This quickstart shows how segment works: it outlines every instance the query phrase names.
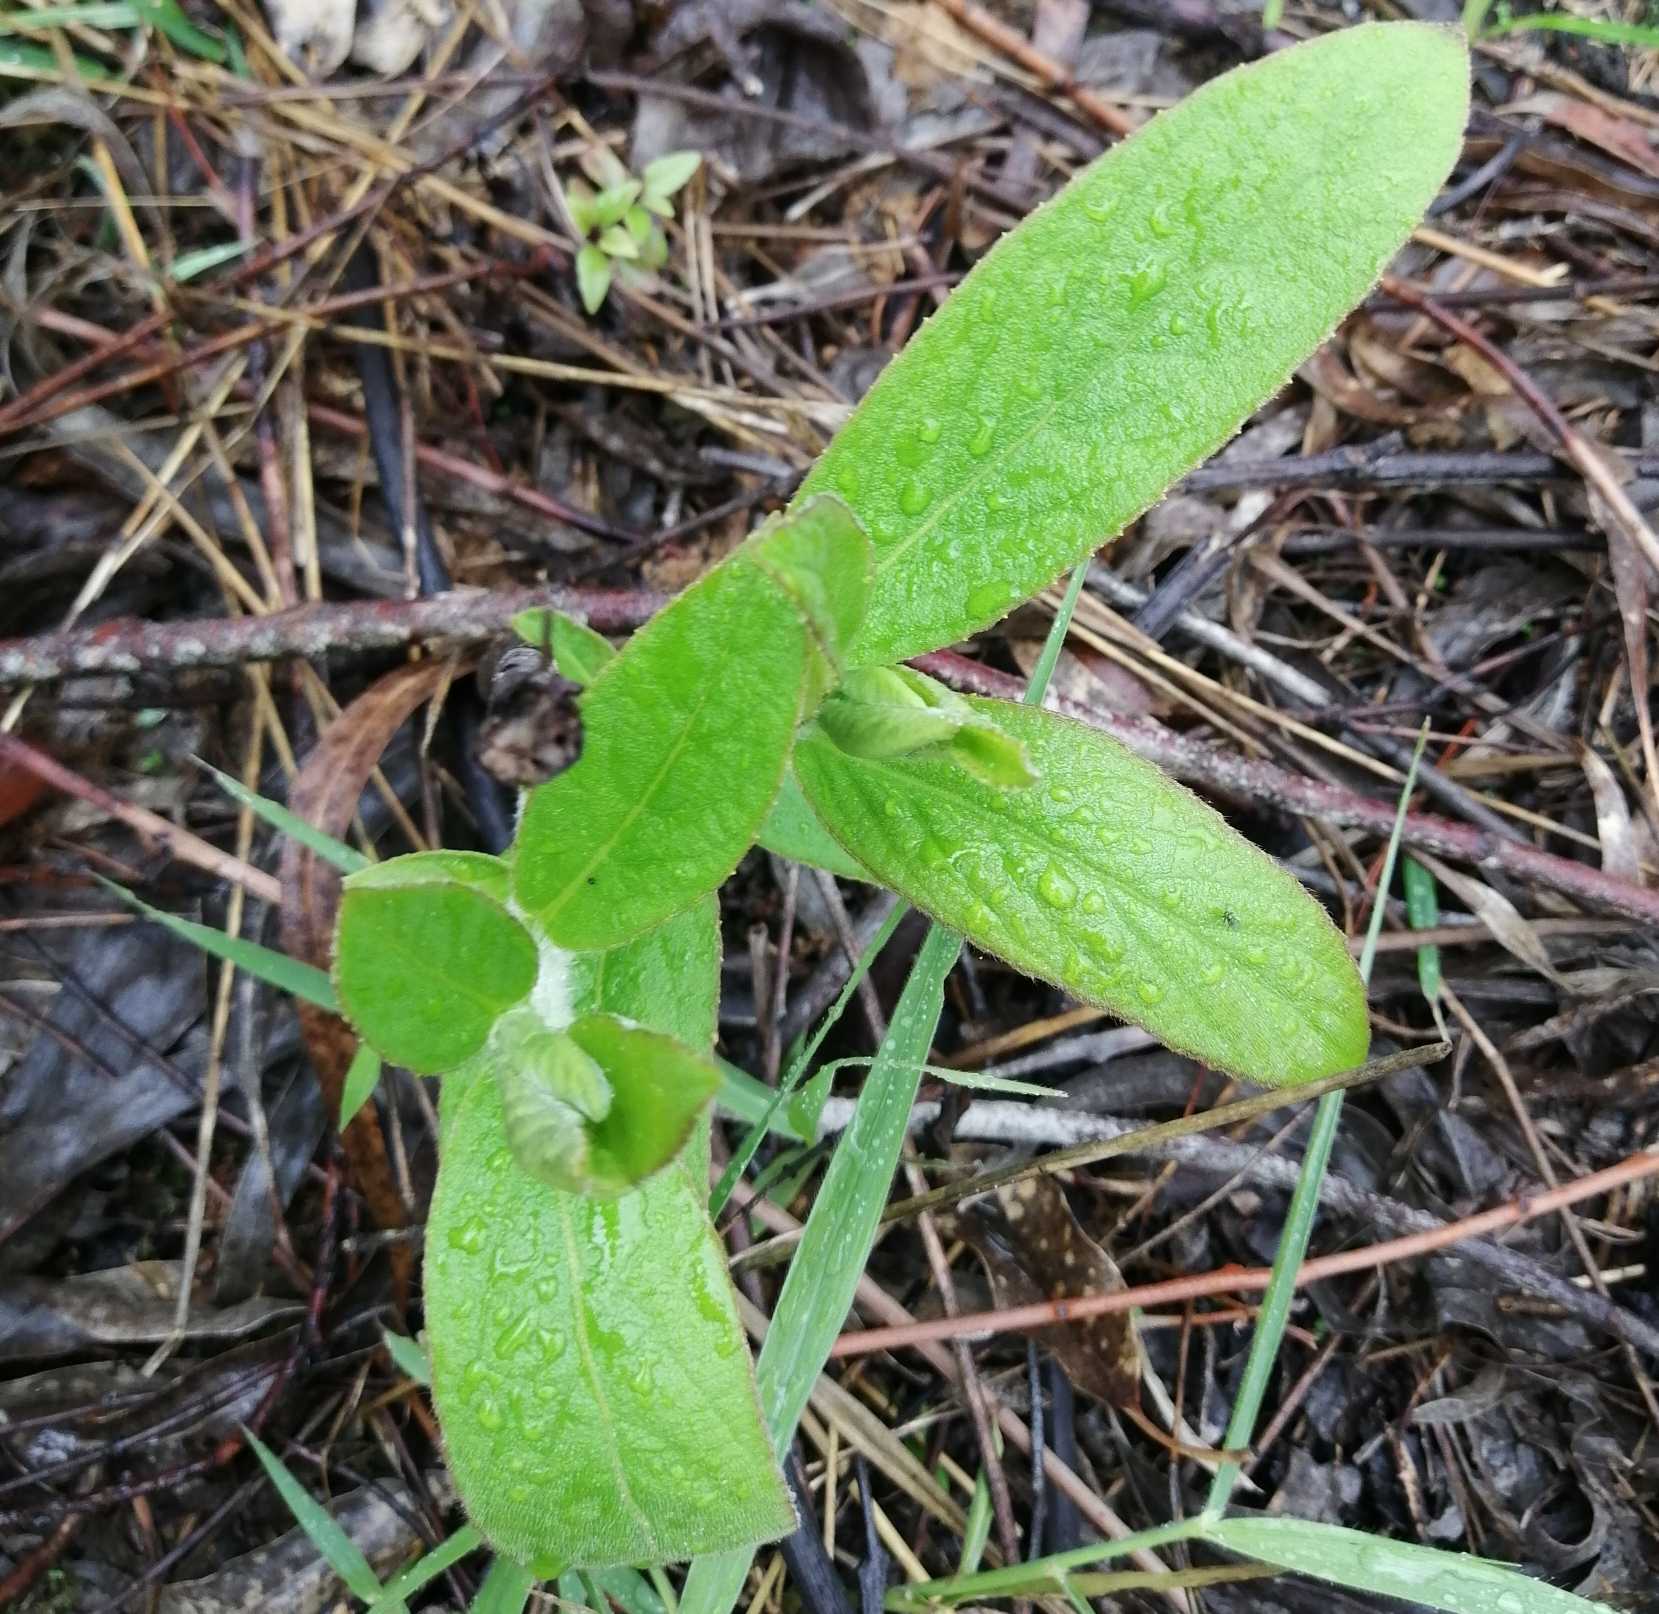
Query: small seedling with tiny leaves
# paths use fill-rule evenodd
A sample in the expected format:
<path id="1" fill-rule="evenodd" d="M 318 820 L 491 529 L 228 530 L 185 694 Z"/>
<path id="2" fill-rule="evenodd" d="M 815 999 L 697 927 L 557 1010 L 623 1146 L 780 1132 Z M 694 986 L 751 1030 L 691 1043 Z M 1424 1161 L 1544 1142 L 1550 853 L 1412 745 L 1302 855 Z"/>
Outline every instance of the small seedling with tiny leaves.
<path id="1" fill-rule="evenodd" d="M 589 315 L 602 308 L 615 277 L 641 281 L 665 265 L 668 255 L 668 243 L 660 221 L 674 218 L 673 197 L 690 181 L 700 165 L 700 155 L 691 151 L 669 152 L 649 163 L 636 178 L 607 147 L 596 146 L 582 156 L 582 166 L 594 186 L 573 179 L 565 188 L 565 202 L 572 221 L 583 242 L 576 259 L 577 291 Z"/>
<path id="2" fill-rule="evenodd" d="M 510 854 L 422 853 L 347 878 L 335 951 L 338 998 L 366 1043 L 386 1060 L 443 1077 L 439 1176 L 426 1238 L 426 1321 L 433 1393 L 459 1492 L 485 1540 L 538 1574 L 675 1560 L 773 1539 L 794 1524 L 706 1203 L 718 957 L 714 891 L 756 842 L 847 876 L 879 882 L 975 945 L 1223 1070 L 1263 1084 L 1303 1083 L 1361 1063 L 1369 1042 L 1364 990 L 1342 939 L 1315 901 L 1208 806 L 1096 731 L 1035 707 L 962 697 L 903 663 L 988 627 L 1098 547 L 1229 437 L 1360 300 L 1416 224 L 1458 155 L 1466 111 L 1467 59 L 1459 35 L 1418 24 L 1347 29 L 1221 77 L 1089 166 L 993 249 L 885 372 L 813 469 L 796 500 L 617 649 L 572 619 L 540 614 L 521 628 L 582 691 L 580 757 L 527 795 Z M 580 205 L 595 308 L 609 277 L 692 168 L 668 159 L 638 179 L 613 177 Z"/>

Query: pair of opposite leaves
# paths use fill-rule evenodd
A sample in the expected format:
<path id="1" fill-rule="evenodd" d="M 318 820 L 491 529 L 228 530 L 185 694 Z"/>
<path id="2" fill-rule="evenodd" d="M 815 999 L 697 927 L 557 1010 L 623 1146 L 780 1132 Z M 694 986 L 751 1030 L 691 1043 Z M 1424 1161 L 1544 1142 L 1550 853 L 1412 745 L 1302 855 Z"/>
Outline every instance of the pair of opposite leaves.
<path id="1" fill-rule="evenodd" d="M 996 246 L 883 375 L 806 480 L 793 519 L 760 536 L 656 617 L 594 680 L 584 702 L 584 757 L 528 802 L 514 861 L 512 902 L 542 931 L 530 1001 L 550 1029 L 605 1011 L 708 1048 L 713 1026 L 666 1023 L 713 992 L 717 975 L 685 948 L 685 926 L 710 923 L 707 896 L 766 824 L 778 839 L 822 840 L 818 819 L 860 866 L 975 942 L 1221 1066 L 1262 1080 L 1301 1081 L 1355 1063 L 1365 1052 L 1363 997 L 1339 940 L 1315 904 L 1195 800 L 1098 736 L 1033 709 L 968 702 L 980 731 L 1008 736 L 1037 779 L 1022 789 L 974 776 L 946 746 L 854 757 L 810 718 L 845 669 L 878 668 L 984 628 L 1118 530 L 1235 430 L 1367 290 L 1451 169 L 1467 109 L 1467 61 L 1459 36 L 1417 24 L 1352 28 L 1221 77 L 1105 156 Z M 427 1286 L 435 1390 L 461 1492 L 485 1535 L 512 1555 L 549 1564 L 663 1561 L 785 1530 L 789 1511 L 764 1447 L 726 1284 L 701 1206 L 699 1146 L 619 1200 L 548 1191 L 519 1169 L 507 1144 L 500 1073 L 476 1052 L 445 1085 L 443 1156 L 429 1233 Z M 427 1005 L 423 1037 L 494 1024 L 510 1006 L 489 963 L 440 981 L 408 929 L 401 988 Z M 637 1002 L 568 990 L 572 966 L 548 939 L 607 974 L 654 984 Z M 342 965 L 356 894 L 342 912 Z"/>

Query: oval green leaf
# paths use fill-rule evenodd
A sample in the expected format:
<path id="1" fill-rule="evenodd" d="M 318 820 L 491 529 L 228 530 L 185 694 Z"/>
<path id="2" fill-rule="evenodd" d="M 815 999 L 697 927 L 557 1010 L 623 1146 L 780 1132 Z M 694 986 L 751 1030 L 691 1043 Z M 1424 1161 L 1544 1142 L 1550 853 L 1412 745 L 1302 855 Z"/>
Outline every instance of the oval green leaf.
<path id="1" fill-rule="evenodd" d="M 507 1146 L 498 1084 L 480 1062 L 445 1082 L 439 1173 L 427 1232 L 425 1294 L 433 1389 L 451 1469 L 470 1517 L 495 1548 L 546 1573 L 567 1565 L 658 1564 L 771 1539 L 793 1528 L 793 1510 L 765 1433 L 722 1251 L 706 1215 L 707 1129 L 699 1126 L 678 1160 L 620 1199 L 604 1201 L 550 1189 L 520 1171 Z M 711 897 L 621 949 L 568 960 L 567 986 L 575 1009 L 635 1019 L 691 1048 L 708 1049 L 713 1037 L 720 948 Z"/>
<path id="2" fill-rule="evenodd" d="M 537 946 L 527 930 L 498 902 L 472 886 L 426 878 L 405 885 L 382 884 L 388 864 L 348 878 L 342 895 L 334 967 L 335 986 L 346 1014 L 364 1040 L 387 1062 L 431 1075 L 454 1069 L 482 1049 L 497 1017 L 528 996 L 537 974 Z"/>
<path id="3" fill-rule="evenodd" d="M 1467 111 L 1468 52 L 1459 32 L 1414 23 L 1347 28 L 1219 77 L 1111 150 L 1003 239 L 888 367 L 803 483 L 800 498 L 838 491 L 858 515 L 876 547 L 876 584 L 851 664 L 892 663 L 983 629 L 1122 529 L 1178 477 L 1221 446 L 1365 294 L 1421 216 L 1458 155 Z"/>
<path id="4" fill-rule="evenodd" d="M 521 821 L 516 864 L 517 898 L 559 947 L 601 951 L 639 934 L 718 886 L 749 848 L 777 792 L 809 685 L 818 696 L 861 612 L 870 569 L 868 542 L 839 501 L 824 498 L 762 529 L 745 546 L 672 602 L 602 668 L 580 701 L 585 743 L 577 764 L 532 793 Z"/>
<path id="5" fill-rule="evenodd" d="M 1304 1082 L 1361 1064 L 1369 1044 L 1364 989 L 1339 932 L 1303 888 L 1196 797 L 1121 746 L 1081 724 L 1032 707 L 975 699 L 969 704 L 1023 746 L 1040 782 L 1013 792 L 981 782 L 936 750 L 877 761 L 847 756 L 821 733 L 809 733 L 796 752 L 795 768 L 808 800 L 831 832 L 884 883 L 985 950 L 1148 1029 L 1169 1045 L 1221 1069 L 1271 1086 Z"/>

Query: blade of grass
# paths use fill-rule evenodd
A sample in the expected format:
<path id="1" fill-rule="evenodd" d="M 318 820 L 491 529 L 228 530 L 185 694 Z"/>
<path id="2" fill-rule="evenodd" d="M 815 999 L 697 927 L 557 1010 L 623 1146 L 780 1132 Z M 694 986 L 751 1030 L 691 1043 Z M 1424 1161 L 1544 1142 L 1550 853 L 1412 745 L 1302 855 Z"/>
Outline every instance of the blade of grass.
<path id="1" fill-rule="evenodd" d="M 778 1450 L 787 1449 L 802 1409 L 848 1312 L 881 1220 L 920 1078 L 942 1011 L 944 983 L 960 952 L 961 937 L 934 924 L 923 942 L 863 1089 L 852 1121 L 837 1147 L 787 1273 L 755 1370 L 762 1406 Z M 729 1614 L 742 1588 L 754 1552 L 744 1549 L 694 1560 L 681 1597 L 681 1614 Z M 1086 570 L 1087 559 L 1075 569 L 1024 697 L 1040 706 L 1059 655 Z"/>
<path id="2" fill-rule="evenodd" d="M 840 1018 L 852 996 L 906 911 L 903 905 L 896 905 L 860 956 L 846 983 L 775 1089 L 770 1089 L 768 1103 L 738 1145 L 710 1196 L 710 1216 L 717 1218 L 777 1114 L 795 1091 L 819 1046 Z"/>
<path id="3" fill-rule="evenodd" d="M 479 1591 L 472 1604 L 470 1614 L 522 1614 L 536 1579 L 526 1566 L 498 1557 L 492 1564 Z"/>
<path id="4" fill-rule="evenodd" d="M 477 1528 L 467 1525 L 457 1530 L 436 1547 L 385 1584 L 378 1596 L 370 1604 L 366 1614 L 388 1614 L 432 1580 L 482 1545 L 483 1539 Z"/>
<path id="5" fill-rule="evenodd" d="M 96 874 L 92 876 L 124 903 L 209 954 L 229 962 L 270 985 L 331 1012 L 337 1012 L 339 1006 L 328 974 L 281 952 L 154 907 L 123 886 Z"/>
<path id="6" fill-rule="evenodd" d="M 1456 1614 L 1486 1611 L 1496 1614 L 1614 1614 L 1609 1605 L 1592 1601 L 1488 1560 L 1371 1535 L 1342 1527 L 1285 1517 L 1228 1519 L 1214 1524 L 1208 1538 L 1229 1549 L 1273 1565 L 1341 1585 Z"/>
<path id="7" fill-rule="evenodd" d="M 354 848 L 330 836 L 283 806 L 249 789 L 238 780 L 198 758 L 195 764 L 211 775 L 223 791 L 280 832 L 306 847 L 348 875 L 370 866 L 370 860 Z M 175 279 L 181 278 L 175 265 Z M 239 252 L 241 244 L 233 244 Z"/>
<path id="8" fill-rule="evenodd" d="M 1264 1293 L 1240 1386 L 1223 1443 L 1232 1452 L 1248 1447 L 1278 1355 L 1295 1295 L 1297 1273 L 1302 1265 L 1318 1208 L 1320 1190 L 1342 1113 L 1343 1091 L 1326 1092 L 1318 1101 L 1306 1148 L 1276 1254 L 1268 1289 Z M 1405 815 L 1427 738 L 1426 724 L 1413 754 L 1399 799 L 1395 821 L 1379 876 L 1368 931 L 1357 968 L 1368 984 L 1385 905 L 1399 851 Z M 1215 1469 L 1204 1515 L 1213 1521 L 1222 1515 L 1242 1472 L 1237 1460 L 1228 1460 Z"/>
<path id="9" fill-rule="evenodd" d="M 358 1112 L 371 1098 L 380 1078 L 381 1064 L 379 1057 L 366 1043 L 360 1043 L 346 1074 L 341 1094 L 339 1126 L 342 1131 Z"/>
<path id="10" fill-rule="evenodd" d="M 244 1430 L 245 1436 L 288 1509 L 316 1549 L 356 1597 L 373 1604 L 382 1596 L 382 1586 L 370 1563 L 333 1517 L 315 1500 L 282 1460 L 250 1431 Z M 401 1602 L 383 1607 L 402 1609 Z"/>

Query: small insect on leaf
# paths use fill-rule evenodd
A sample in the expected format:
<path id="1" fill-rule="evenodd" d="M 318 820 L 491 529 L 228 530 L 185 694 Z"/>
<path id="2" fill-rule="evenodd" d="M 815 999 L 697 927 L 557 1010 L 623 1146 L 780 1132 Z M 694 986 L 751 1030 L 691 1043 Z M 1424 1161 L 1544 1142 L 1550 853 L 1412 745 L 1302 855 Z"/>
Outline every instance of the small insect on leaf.
<path id="1" fill-rule="evenodd" d="M 1152 504 L 1176 478 L 1219 448 L 1363 296 L 1418 222 L 1460 152 L 1468 105 L 1467 42 L 1450 30 L 1413 23 L 1345 28 L 1218 77 L 1106 153 L 989 251 L 880 377 L 803 482 L 799 498 L 835 490 L 854 508 L 876 547 L 876 584 L 849 664 L 889 664 L 970 636 L 1037 592 Z"/>
<path id="2" fill-rule="evenodd" d="M 581 761 L 531 795 L 522 819 L 515 867 L 518 899 L 560 947 L 587 951 L 615 945 L 683 908 L 721 883 L 749 847 L 778 792 L 796 725 L 862 607 L 868 544 L 837 501 L 826 499 L 764 529 L 655 617 L 601 670 L 579 702 L 585 736 Z"/>
<path id="3" fill-rule="evenodd" d="M 1369 1044 L 1364 989 L 1341 937 L 1313 898 L 1198 798 L 1098 731 L 1037 708 L 970 698 L 971 709 L 1017 741 L 1041 782 L 1013 792 L 983 785 L 936 748 L 875 760 L 849 756 L 820 731 L 805 734 L 793 763 L 809 805 L 851 855 L 910 902 L 997 956 L 1146 1028 L 1173 1047 L 1227 1071 L 1275 1086 L 1307 1081 L 1359 1065 Z"/>
<path id="4" fill-rule="evenodd" d="M 391 860 L 347 878 L 341 900 L 334 977 L 345 1012 L 363 1038 L 383 1059 L 420 1073 L 434 1074 L 455 1068 L 483 1048 L 497 1017 L 527 997 L 536 978 L 538 957 L 535 939 L 504 907 L 506 868 L 495 859 L 465 853 L 432 853 Z M 461 882 L 471 872 L 475 883 Z"/>

